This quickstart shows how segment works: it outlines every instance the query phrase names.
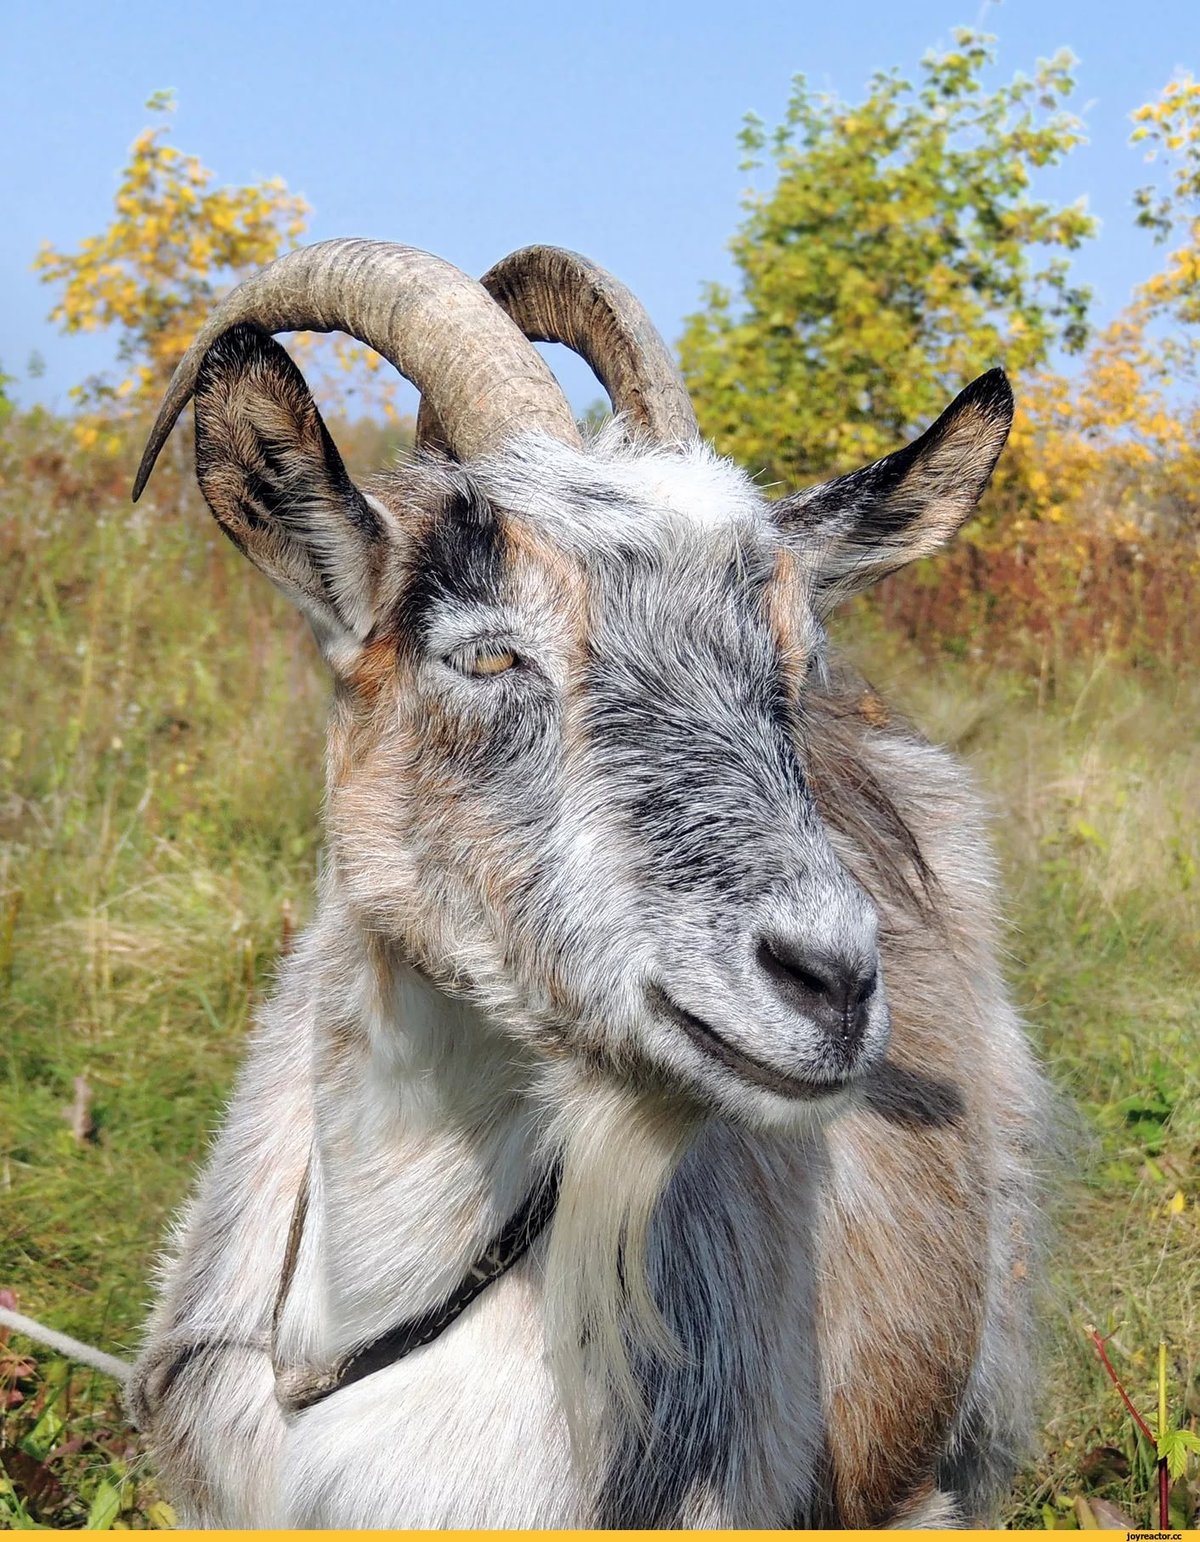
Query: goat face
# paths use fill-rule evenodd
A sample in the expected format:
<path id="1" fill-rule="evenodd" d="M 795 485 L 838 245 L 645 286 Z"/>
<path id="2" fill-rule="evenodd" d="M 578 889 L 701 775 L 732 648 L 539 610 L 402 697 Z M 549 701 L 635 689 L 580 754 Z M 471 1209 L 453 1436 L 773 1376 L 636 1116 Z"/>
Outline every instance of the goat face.
<path id="1" fill-rule="evenodd" d="M 741 473 L 700 446 L 684 452 L 638 447 L 613 428 L 583 450 L 529 434 L 462 466 L 431 456 L 357 489 L 348 478 L 302 381 L 282 349 L 258 332 L 235 328 L 208 353 L 196 389 L 198 478 L 223 528 L 306 610 L 336 677 L 328 810 L 332 856 L 348 897 L 365 923 L 444 987 L 477 999 L 492 1022 L 536 1054 L 573 1057 L 604 1073 L 758 1125 L 803 1121 L 835 1107 L 884 1050 L 890 1026 L 875 904 L 837 856 L 805 776 L 815 720 L 806 703 L 825 673 L 823 620 L 836 600 L 942 543 L 972 508 L 1005 438 L 1011 401 L 1001 376 L 983 377 L 916 443 L 860 472 L 772 505 Z"/>

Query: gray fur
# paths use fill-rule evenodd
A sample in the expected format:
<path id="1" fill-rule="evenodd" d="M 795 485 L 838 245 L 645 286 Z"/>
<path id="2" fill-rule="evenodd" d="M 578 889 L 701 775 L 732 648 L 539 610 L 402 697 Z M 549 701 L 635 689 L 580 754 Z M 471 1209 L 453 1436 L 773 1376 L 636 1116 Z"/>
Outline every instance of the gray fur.
<path id="1" fill-rule="evenodd" d="M 264 340 L 242 342 L 201 378 L 203 476 L 222 521 L 244 520 L 240 478 L 256 489 L 241 545 L 306 608 L 334 671 L 324 873 L 317 913 L 263 1012 L 225 1124 L 174 1241 L 130 1397 L 175 1497 L 193 1524 L 405 1527 L 926 1525 L 992 1517 L 1029 1422 L 1030 1283 L 1042 1084 L 997 970 L 997 916 L 983 810 L 961 767 L 900 722 L 828 655 L 820 617 L 861 566 L 874 520 L 882 570 L 944 538 L 969 510 L 1003 437 L 997 393 L 968 400 L 960 486 L 953 409 L 926 448 L 854 485 L 851 509 L 831 489 L 782 510 L 707 449 L 653 450 L 613 427 L 581 450 L 530 434 L 469 467 L 426 456 L 346 497 L 339 463 L 306 414 L 280 483 L 257 447 L 296 385 Z M 301 1413 L 282 1413 L 274 1392 L 439 1302 L 553 1162 L 564 1176 L 551 1233 L 433 1343 Z M 308 1170 L 307 1215 L 276 1322 L 272 1318 L 295 1196 Z"/>

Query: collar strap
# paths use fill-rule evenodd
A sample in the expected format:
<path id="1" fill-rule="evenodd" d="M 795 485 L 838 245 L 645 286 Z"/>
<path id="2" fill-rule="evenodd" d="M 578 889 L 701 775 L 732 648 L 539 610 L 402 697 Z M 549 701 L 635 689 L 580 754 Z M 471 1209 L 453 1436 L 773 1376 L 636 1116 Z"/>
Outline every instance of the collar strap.
<path id="1" fill-rule="evenodd" d="M 447 1299 L 434 1308 L 402 1322 L 341 1358 L 329 1370 L 275 1366 L 277 1399 L 285 1412 L 296 1412 L 315 1405 L 337 1391 L 395 1363 L 439 1337 L 485 1289 L 518 1262 L 532 1246 L 553 1217 L 559 1196 L 560 1174 L 557 1164 L 539 1186 L 530 1192 L 521 1205 L 479 1255 Z M 307 1182 L 297 1197 L 276 1312 L 276 1320 L 293 1271 L 307 1204 Z"/>

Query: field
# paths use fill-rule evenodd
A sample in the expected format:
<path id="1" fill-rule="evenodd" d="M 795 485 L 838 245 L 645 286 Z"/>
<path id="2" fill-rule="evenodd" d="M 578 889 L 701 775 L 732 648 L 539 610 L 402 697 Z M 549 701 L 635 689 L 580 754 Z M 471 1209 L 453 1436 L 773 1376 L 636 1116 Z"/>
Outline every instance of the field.
<path id="1" fill-rule="evenodd" d="M 0 613 L 3 617 L 0 741 L 0 1289 L 15 1292 L 20 1308 L 120 1354 L 135 1345 L 155 1245 L 215 1126 L 248 1023 L 285 937 L 306 915 L 314 872 L 325 687 L 302 625 L 241 560 L 170 471 L 134 512 L 125 501 L 127 462 L 82 455 L 53 424 L 11 422 L 0 445 Z M 1200 670 L 1095 649 L 1071 655 L 919 647 L 867 613 L 847 618 L 844 640 L 871 677 L 933 737 L 958 748 L 992 799 L 1012 918 L 1008 971 L 1037 1043 L 1069 1108 L 1051 1225 L 1054 1289 L 1048 1306 L 1040 1447 L 1012 1502 L 1011 1524 L 1073 1526 L 1077 1494 L 1114 1499 L 1142 1525 L 1151 1520 L 1147 1461 L 1083 1330 L 1094 1322 L 1136 1403 L 1151 1412 L 1158 1339 L 1169 1342 L 1172 1410 L 1200 1411 Z M 0 1526 L 171 1523 L 111 1385 L 13 1338 L 0 1360 Z M 1177 1484 L 1180 1513 L 1195 1500 Z"/>

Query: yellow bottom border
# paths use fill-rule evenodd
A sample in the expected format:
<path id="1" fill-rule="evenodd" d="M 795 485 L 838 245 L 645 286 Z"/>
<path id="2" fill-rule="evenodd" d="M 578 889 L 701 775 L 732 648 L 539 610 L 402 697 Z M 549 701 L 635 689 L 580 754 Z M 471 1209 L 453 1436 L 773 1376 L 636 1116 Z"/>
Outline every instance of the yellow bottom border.
<path id="1" fill-rule="evenodd" d="M 482 1538 L 525 1537 L 542 1539 L 573 1538 L 601 1535 L 619 1542 L 623 1539 L 648 1539 L 669 1535 L 691 1535 L 699 1538 L 778 1539 L 800 1536 L 833 1539 L 875 1536 L 877 1532 L 853 1530 L 817 1530 L 800 1533 L 786 1530 L 719 1530 L 697 1531 L 612 1530 L 603 1533 L 583 1530 L 494 1531 L 476 1530 L 346 1530 L 306 1531 L 275 1529 L 263 1530 L 195 1530 L 179 1529 L 169 1534 L 181 1538 L 240 1538 L 265 1540 L 319 1535 L 351 1539 L 364 1537 L 427 1538 L 433 1535 L 448 1538 Z M 1119 1533 L 1134 1542 L 1200 1542 L 1200 1530 L 1166 1531 L 1139 1530 Z M 1013 1533 L 999 1530 L 930 1530 L 919 1533 L 924 1537 L 952 1539 L 1002 1537 Z M 72 1535 L 112 1536 L 111 1532 L 76 1532 Z"/>

